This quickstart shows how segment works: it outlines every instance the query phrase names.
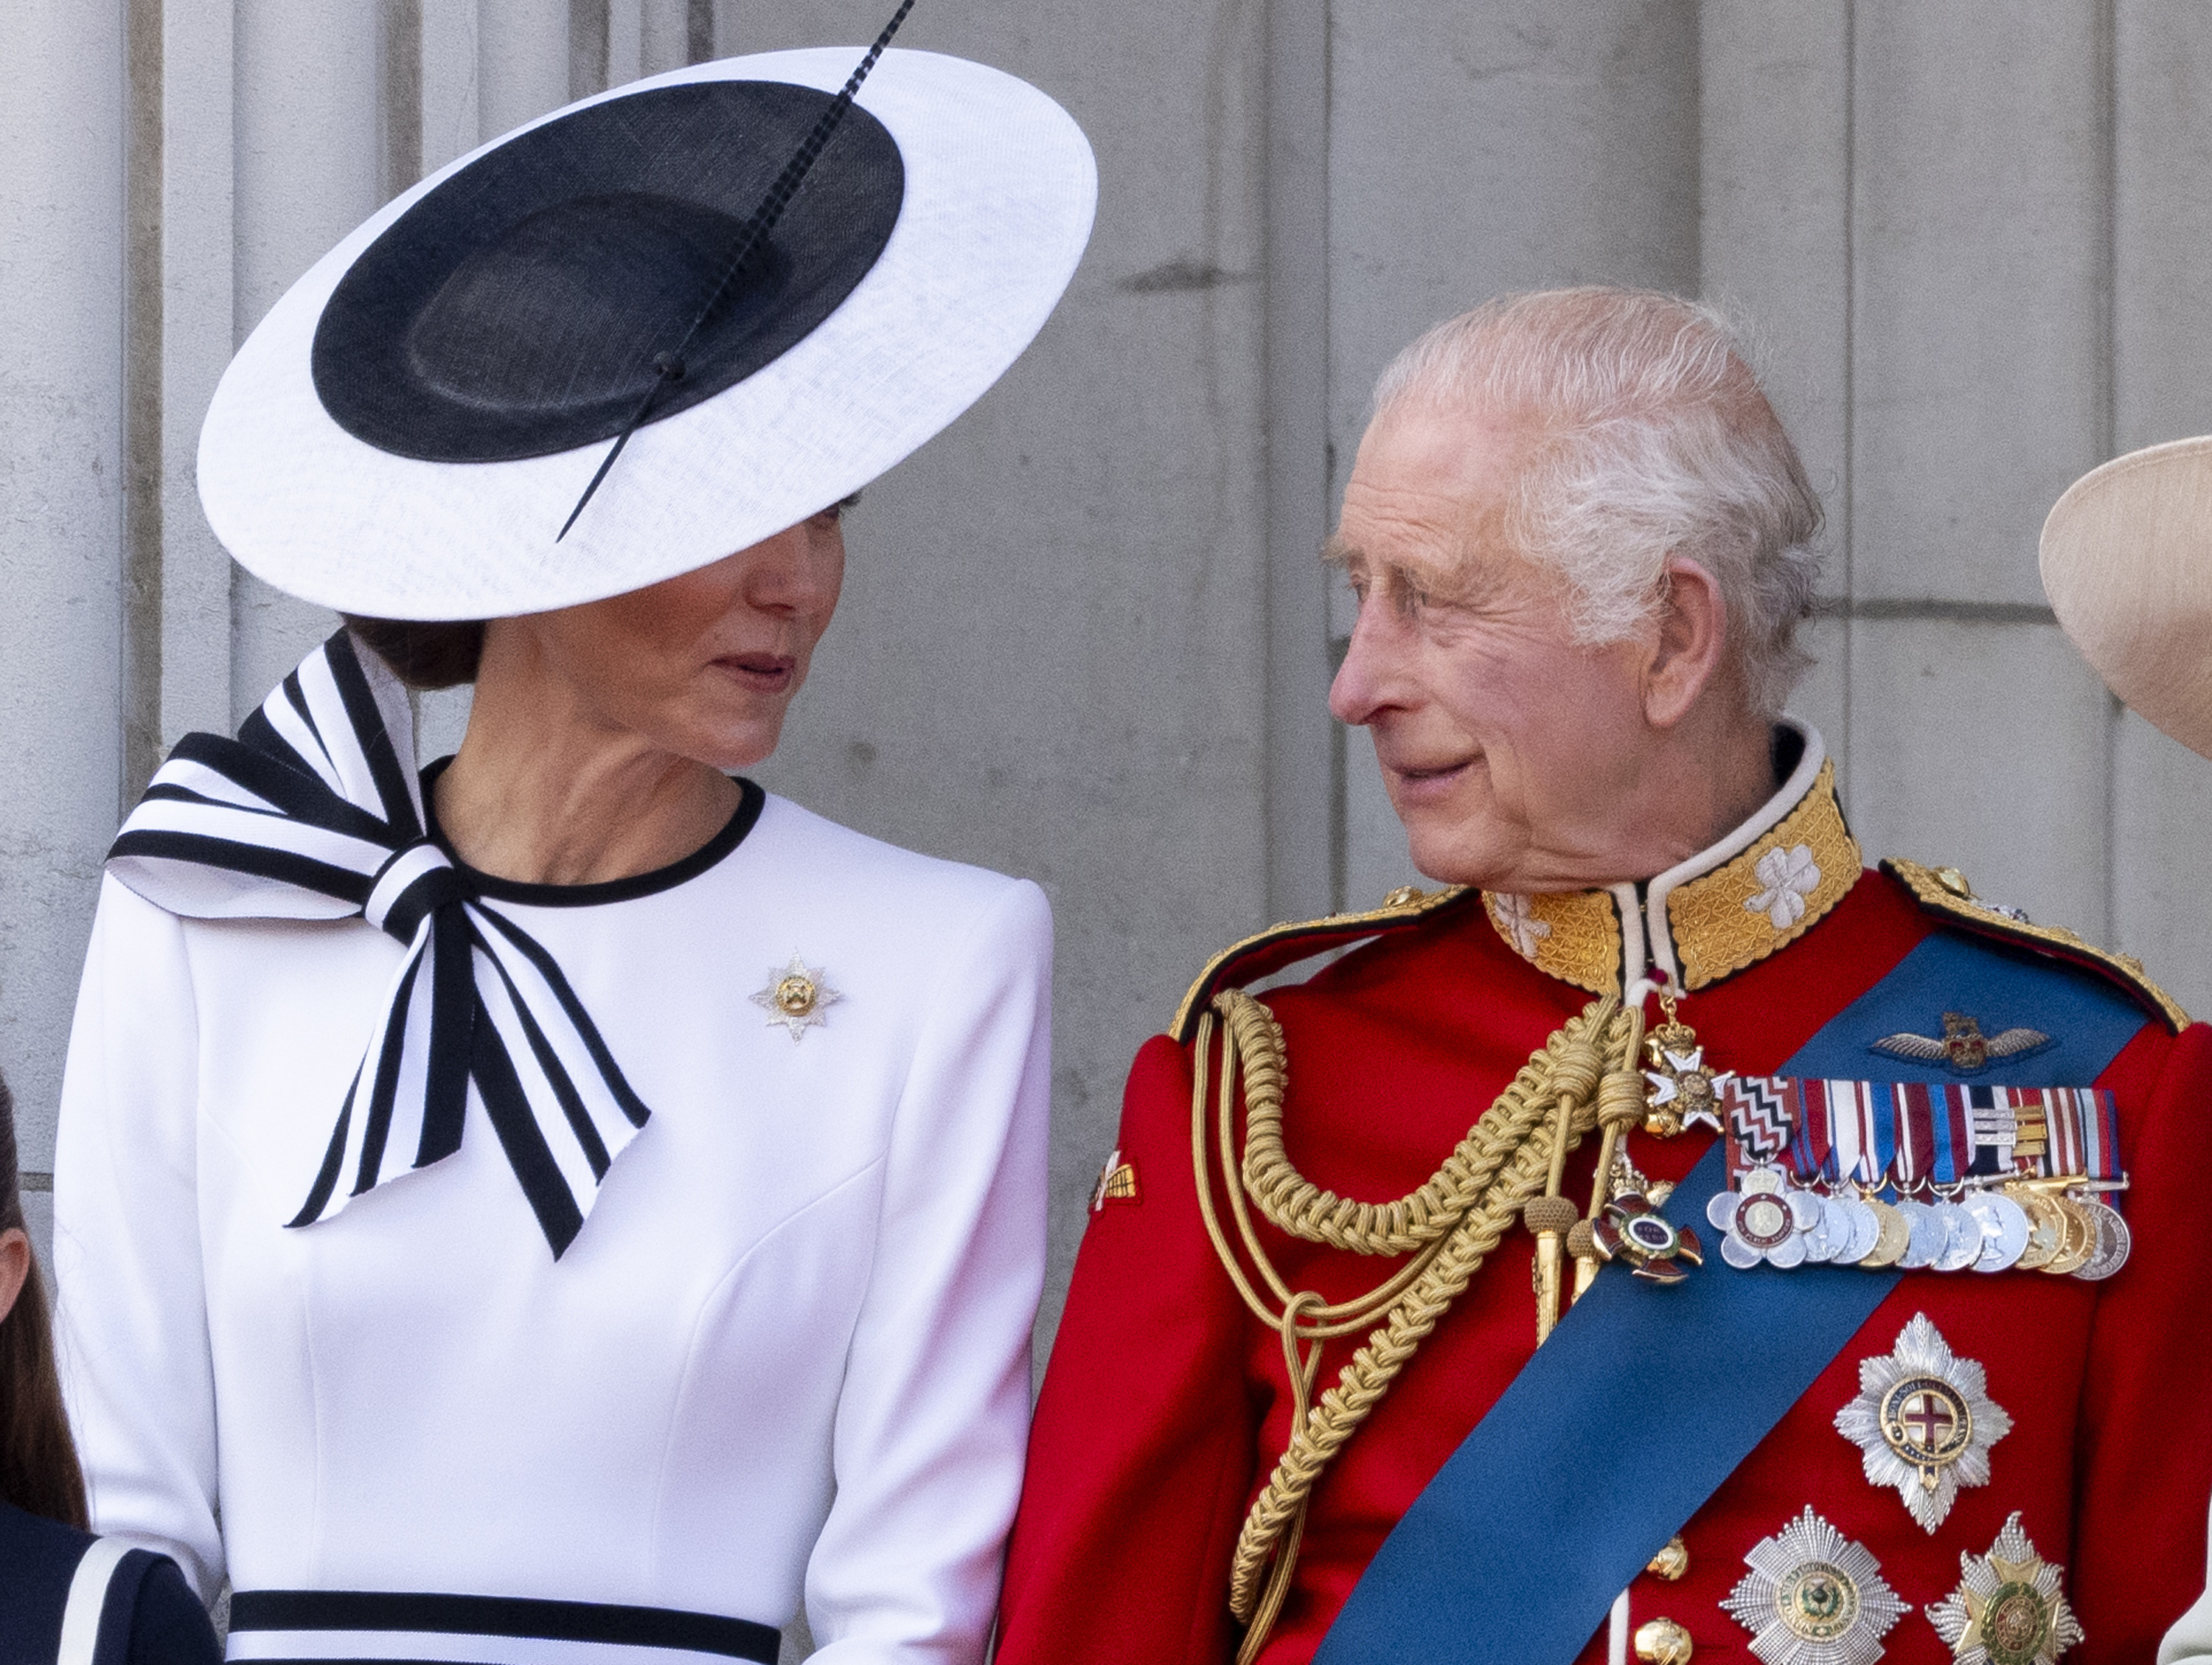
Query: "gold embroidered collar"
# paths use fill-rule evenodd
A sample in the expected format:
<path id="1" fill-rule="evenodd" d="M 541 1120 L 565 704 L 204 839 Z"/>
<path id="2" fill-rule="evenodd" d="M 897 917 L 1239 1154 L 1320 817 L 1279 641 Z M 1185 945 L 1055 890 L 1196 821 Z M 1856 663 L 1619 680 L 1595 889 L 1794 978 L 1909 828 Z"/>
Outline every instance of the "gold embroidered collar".
<path id="1" fill-rule="evenodd" d="M 1835 796 L 1833 769 L 1818 732 L 1794 719 L 1780 720 L 1802 739 L 1803 751 L 1790 778 L 1757 813 L 1713 846 L 1645 883 L 1577 891 L 1526 895 L 1485 892 L 1485 908 L 1501 937 L 1538 969 L 1592 993 L 1613 993 L 1648 975 L 1664 975 L 1686 991 L 1706 987 L 1740 971 L 1796 939 L 1833 908 L 1861 876 L 1862 857 Z"/>

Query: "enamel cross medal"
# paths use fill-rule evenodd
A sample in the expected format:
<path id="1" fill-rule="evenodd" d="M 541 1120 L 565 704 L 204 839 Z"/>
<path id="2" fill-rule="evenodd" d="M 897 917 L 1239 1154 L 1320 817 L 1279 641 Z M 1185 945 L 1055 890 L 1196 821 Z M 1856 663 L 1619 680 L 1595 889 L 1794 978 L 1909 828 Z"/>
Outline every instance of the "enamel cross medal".
<path id="1" fill-rule="evenodd" d="M 1730 1079 L 1732 1072 L 1716 1072 L 1705 1064 L 1694 1030 L 1679 1018 L 1676 996 L 1663 988 L 1657 994 L 1665 1021 L 1647 1032 L 1645 1045 L 1652 1066 L 1644 1073 L 1650 1086 L 1644 1128 L 1656 1138 L 1672 1138 L 1691 1125 L 1703 1125 L 1717 1133 L 1723 1131 L 1716 1089 Z"/>

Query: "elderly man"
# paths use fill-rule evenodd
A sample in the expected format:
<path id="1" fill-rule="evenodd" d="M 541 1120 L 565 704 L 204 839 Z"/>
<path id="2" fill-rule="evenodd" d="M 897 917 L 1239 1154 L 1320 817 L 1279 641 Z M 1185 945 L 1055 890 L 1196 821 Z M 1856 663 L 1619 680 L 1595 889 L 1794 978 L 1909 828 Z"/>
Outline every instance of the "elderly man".
<path id="1" fill-rule="evenodd" d="M 1217 958 L 1136 1064 L 1040 1403 L 1001 1615 L 1001 1665 L 1102 1662 L 1666 1661 L 1754 1656 L 1769 1665 L 2141 1660 L 2199 1588 L 2212 1465 L 2212 1353 L 2201 1339 L 2212 1283 L 2194 1224 L 2212 1040 L 2129 963 L 1978 897 L 1961 874 L 1898 861 L 1863 872 L 1819 734 L 1779 710 L 1805 661 L 1793 638 L 1814 592 L 1817 501 L 1773 412 L 1717 317 L 1664 295 L 1583 289 L 1495 301 L 1415 343 L 1384 375 L 1332 548 L 1361 602 L 1332 709 L 1369 731 L 1418 866 L 1448 889 L 1256 937 Z M 1304 982 L 1283 980 L 1297 962 L 1350 948 Z"/>

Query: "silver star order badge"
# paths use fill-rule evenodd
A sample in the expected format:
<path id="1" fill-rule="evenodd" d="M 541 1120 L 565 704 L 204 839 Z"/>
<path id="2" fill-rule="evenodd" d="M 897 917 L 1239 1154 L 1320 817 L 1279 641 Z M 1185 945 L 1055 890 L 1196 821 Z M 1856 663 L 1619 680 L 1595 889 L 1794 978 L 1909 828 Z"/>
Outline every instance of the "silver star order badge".
<path id="1" fill-rule="evenodd" d="M 809 969 L 796 951 L 786 967 L 770 972 L 767 987 L 747 998 L 769 1012 L 768 1025 L 784 1025 L 796 1043 L 807 1028 L 824 1025 L 823 1009 L 844 998 L 827 985 L 823 972 Z"/>
<path id="2" fill-rule="evenodd" d="M 2062 1570 L 2042 1560 L 2021 1528 L 2020 1513 L 2012 1513 L 1991 1548 L 1981 1557 L 1961 1554 L 1962 1582 L 1951 1595 L 1927 1608 L 1927 1615 L 1960 1665 L 2053 1665 L 2063 1653 L 2083 1639 L 2083 1633 L 2061 1590 Z"/>
<path id="3" fill-rule="evenodd" d="M 1751 1570 L 1721 1605 L 1753 1634 L 1752 1652 L 1766 1665 L 1869 1665 L 1884 1653 L 1881 1639 L 1911 1607 L 1899 1599 L 1880 1574 L 1878 1562 L 1863 1545 L 1849 1540 L 1808 1506 L 1780 1532 L 1755 1544 L 1744 1558 Z"/>
<path id="4" fill-rule="evenodd" d="M 1916 1521 L 1931 1534 L 1952 1510 L 1960 1486 L 1984 1486 L 1990 1475 L 1990 1449 L 2012 1429 L 2011 1417 L 1988 1397 L 1984 1366 L 1976 1360 L 1957 1357 L 1925 1314 L 1917 1314 L 1900 1334 L 1892 1353 L 1863 1359 L 1860 1365 L 1861 1391 L 1834 1419 L 1837 1429 L 1862 1449 L 1864 1473 L 1871 1485 L 1894 1487 Z"/>

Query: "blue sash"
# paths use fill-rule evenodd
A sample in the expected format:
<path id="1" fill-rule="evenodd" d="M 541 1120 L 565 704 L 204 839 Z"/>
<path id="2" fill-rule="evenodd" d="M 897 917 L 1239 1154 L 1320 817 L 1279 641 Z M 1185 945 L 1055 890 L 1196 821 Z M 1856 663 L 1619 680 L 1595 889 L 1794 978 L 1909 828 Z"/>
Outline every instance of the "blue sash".
<path id="1" fill-rule="evenodd" d="M 1356 1585 L 1319 1650 L 1315 1665 L 1386 1665 L 1415 1657 L 1447 1665 L 1565 1665 L 1590 1641 L 1618 1595 L 1728 1477 L 1844 1347 L 1895 1285 L 1899 1273 L 1831 1265 L 1736 1272 L 1712 1258 L 1682 1284 L 1667 1288 L 1616 1273 L 1601 1274 L 1400 1520 Z M 2058 1038 L 2058 1048 L 1975 1076 L 1995 1085 L 2090 1085 L 2144 1024 L 2144 1013 L 2115 991 L 2079 970 L 1960 934 L 1938 933 L 1924 940 L 1796 1053 L 1778 1073 L 1834 1079 L 1870 1077 L 1932 1081 L 1957 1079 L 1942 1070 L 1872 1053 L 1869 1043 L 1892 1033 L 1939 1031 L 1943 1011 L 1971 1011 L 1990 1028 L 2026 1024 Z M 1706 1200 L 1724 1184 L 1723 1142 L 1717 1140 L 1662 1210 L 1674 1224 L 1704 1228 Z"/>

